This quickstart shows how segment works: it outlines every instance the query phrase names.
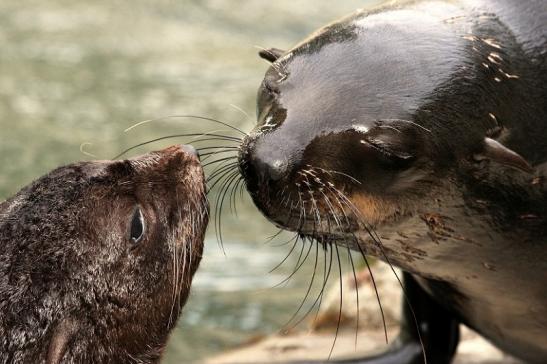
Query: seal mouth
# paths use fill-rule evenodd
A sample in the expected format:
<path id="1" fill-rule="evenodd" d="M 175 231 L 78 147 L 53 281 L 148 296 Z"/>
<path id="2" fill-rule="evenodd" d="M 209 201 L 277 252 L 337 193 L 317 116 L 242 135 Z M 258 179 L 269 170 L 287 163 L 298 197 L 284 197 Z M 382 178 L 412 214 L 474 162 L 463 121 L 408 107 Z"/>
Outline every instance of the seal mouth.
<path id="1" fill-rule="evenodd" d="M 205 196 L 206 190 L 206 185 L 204 172 L 200 160 L 200 156 L 198 152 L 193 146 L 182 144 L 180 145 L 174 145 L 157 152 L 153 152 L 153 154 L 158 154 L 161 159 L 159 163 L 165 165 L 165 170 L 163 173 L 175 177 L 171 179 L 178 185 L 181 185 L 189 189 L 195 189 L 196 186 Z M 150 159 L 154 159 L 152 155 Z"/>
<path id="2" fill-rule="evenodd" d="M 417 132 L 414 125 L 397 119 L 389 120 L 385 119 L 371 124 L 370 128 L 344 127 L 339 130 L 321 132 L 305 145 L 298 147 L 284 145 L 285 140 L 293 138 L 281 131 L 249 135 L 242 144 L 239 156 L 239 168 L 255 204 L 270 221 L 284 229 L 311 236 L 323 234 L 347 236 L 367 228 L 388 224 L 399 217 L 406 208 L 407 196 L 420 189 L 420 182 L 428 176 L 422 165 L 427 161 L 419 158 L 423 153 L 416 145 L 420 139 L 414 137 Z"/>
<path id="3" fill-rule="evenodd" d="M 248 189 L 254 202 L 269 220 L 282 229 L 296 232 L 301 235 L 324 241 L 335 241 L 346 239 L 359 229 L 359 220 L 356 215 L 356 209 L 349 197 L 352 190 L 359 182 L 350 176 L 339 172 L 309 165 L 305 165 L 291 176 L 264 184 L 256 183 L 250 178 L 245 178 Z M 239 164 L 243 176 L 248 175 L 244 162 Z"/>

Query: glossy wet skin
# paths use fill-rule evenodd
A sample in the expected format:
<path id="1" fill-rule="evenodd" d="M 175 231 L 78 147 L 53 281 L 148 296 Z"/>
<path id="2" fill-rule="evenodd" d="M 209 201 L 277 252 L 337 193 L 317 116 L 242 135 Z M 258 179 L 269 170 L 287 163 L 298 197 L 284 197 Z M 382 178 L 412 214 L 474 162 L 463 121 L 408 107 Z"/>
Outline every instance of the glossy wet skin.
<path id="1" fill-rule="evenodd" d="M 403 12 L 395 15 L 381 14 L 362 19 L 351 19 L 328 28 L 314 38 L 287 53 L 269 69 L 258 95 L 258 124 L 254 134 L 248 139 L 246 151 L 251 153 L 250 159 L 258 165 L 266 165 L 265 182 L 286 186 L 286 182 L 294 180 L 296 174 L 310 166 L 349 175 L 359 180 L 358 186 L 339 174 L 337 187 L 342 185 L 353 193 L 386 197 L 420 190 L 419 182 L 407 182 L 424 178 L 436 168 L 444 167 L 455 157 L 455 152 L 466 147 L 463 143 L 478 143 L 483 137 L 485 129 L 493 125 L 486 111 L 470 120 L 462 120 L 462 125 L 468 132 L 464 140 L 458 140 L 457 134 L 442 135 L 443 130 L 433 130 L 432 125 L 445 122 L 439 119 L 446 116 L 436 105 L 452 95 L 443 95 L 441 91 L 457 82 L 459 69 L 464 65 L 467 39 L 446 33 L 448 25 L 426 17 L 419 28 L 413 23 L 415 14 Z M 250 191 L 254 192 L 253 183 L 260 184 L 260 178 L 249 177 Z M 440 158 L 430 158 L 430 154 L 443 155 L 443 165 L 439 165 Z M 256 201 L 264 204 L 269 197 L 264 196 Z M 281 223 L 272 210 L 271 219 Z M 439 134 L 434 137 L 445 140 L 433 140 L 431 133 Z M 476 130 L 471 129 L 466 125 L 473 125 Z M 397 24 L 391 26 L 394 17 Z"/>
<path id="2" fill-rule="evenodd" d="M 357 247 L 425 278 L 421 286 L 437 295 L 466 321 L 506 350 L 535 361 L 547 352 L 541 338 L 546 332 L 544 284 L 536 280 L 546 269 L 547 250 L 544 245 L 547 217 L 544 178 L 482 156 L 486 138 L 496 139 L 535 166 L 547 161 L 547 140 L 538 136 L 538 130 L 544 130 L 547 117 L 544 105 L 545 96 L 545 64 L 537 64 L 538 50 L 546 48 L 524 27 L 509 29 L 517 20 L 508 17 L 508 6 L 496 16 L 486 4 L 482 14 L 457 3 L 423 4 L 368 14 L 358 14 L 323 29 L 277 59 L 268 71 L 258 93 L 258 125 L 243 144 L 239 165 L 255 204 L 277 225 L 318 239 Z M 508 291 L 513 293 L 493 304 L 481 304 Z M 504 316 L 493 323 L 490 318 Z"/>
<path id="3" fill-rule="evenodd" d="M 0 317 L 0 330 L 3 338 L 0 358 L 16 362 L 86 362 L 126 362 L 134 360 L 144 363 L 157 362 L 188 296 L 193 275 L 201 259 L 208 206 L 205 198 L 204 175 L 198 160 L 189 147 L 175 146 L 128 160 L 83 162 L 59 168 L 42 177 L 10 199 L 0 204 L 0 236 L 4 251 L 0 256 L 2 273 L 2 313 Z"/>

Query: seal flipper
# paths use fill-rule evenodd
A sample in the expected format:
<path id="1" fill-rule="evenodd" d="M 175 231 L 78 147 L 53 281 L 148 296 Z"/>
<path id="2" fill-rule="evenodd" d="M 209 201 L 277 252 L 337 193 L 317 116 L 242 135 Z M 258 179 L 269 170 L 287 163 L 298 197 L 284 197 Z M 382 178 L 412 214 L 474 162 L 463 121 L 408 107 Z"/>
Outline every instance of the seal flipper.
<path id="1" fill-rule="evenodd" d="M 283 50 L 282 50 L 275 48 L 270 48 L 268 49 L 263 49 L 259 51 L 259 55 L 261 58 L 273 63 L 285 53 L 287 53 Z"/>
<path id="2" fill-rule="evenodd" d="M 61 363 L 63 357 L 66 352 L 67 348 L 78 328 L 78 326 L 75 320 L 69 318 L 62 321 L 54 328 L 52 336 L 49 344 L 48 353 L 47 357 L 46 364 L 56 364 Z"/>
<path id="3" fill-rule="evenodd" d="M 399 336 L 386 352 L 371 357 L 334 361 L 335 363 L 358 364 L 424 364 L 424 355 L 420 341 L 420 336 L 423 343 L 423 347 L 428 364 L 449 364 L 454 356 L 459 340 L 459 323 L 453 316 L 430 297 L 409 273 L 404 273 L 403 282 L 408 303 L 403 300 L 403 313 L 401 323 L 401 330 Z M 414 312 L 409 307 L 410 303 Z M 419 335 L 417 325 L 420 331 Z"/>

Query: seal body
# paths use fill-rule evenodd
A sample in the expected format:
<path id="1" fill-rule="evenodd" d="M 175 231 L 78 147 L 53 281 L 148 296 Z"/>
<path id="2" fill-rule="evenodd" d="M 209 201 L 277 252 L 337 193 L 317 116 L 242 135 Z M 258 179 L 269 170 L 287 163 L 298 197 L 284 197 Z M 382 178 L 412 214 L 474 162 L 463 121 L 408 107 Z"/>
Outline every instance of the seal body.
<path id="1" fill-rule="evenodd" d="M 207 216 L 203 173 L 197 157 L 179 145 L 157 152 L 153 152 L 130 160 L 81 162 L 59 168 L 40 178 L 0 205 L 0 363 L 151 363 L 159 361 L 162 350 L 188 296 L 192 277 L 200 262 Z"/>
<path id="2" fill-rule="evenodd" d="M 544 288 L 547 281 L 547 198 L 544 177 L 547 160 L 547 4 L 543 1 L 422 1 L 397 4 L 357 13 L 322 28 L 289 51 L 265 50 L 261 55 L 272 62 L 258 93 L 258 124 L 241 146 L 240 169 L 255 203 L 271 221 L 280 226 L 314 238 L 323 243 L 345 245 L 403 268 L 405 272 L 405 290 L 414 312 L 405 306 L 408 321 L 401 341 L 420 343 L 420 348 L 403 345 L 405 362 L 397 350 L 373 363 L 422 363 L 422 344 L 431 363 L 449 362 L 457 343 L 457 322 L 469 325 L 509 353 L 530 362 L 544 362 L 547 358 L 547 293 Z"/>

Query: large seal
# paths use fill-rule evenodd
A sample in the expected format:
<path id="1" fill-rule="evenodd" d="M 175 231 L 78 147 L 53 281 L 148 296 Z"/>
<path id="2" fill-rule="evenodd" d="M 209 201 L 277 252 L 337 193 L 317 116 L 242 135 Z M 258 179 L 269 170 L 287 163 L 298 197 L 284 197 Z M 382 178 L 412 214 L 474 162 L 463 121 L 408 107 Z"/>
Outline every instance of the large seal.
<path id="1" fill-rule="evenodd" d="M 276 49 L 262 51 L 261 56 L 272 62 L 258 93 L 258 124 L 241 146 L 240 169 L 254 202 L 273 223 L 326 244 L 347 245 L 404 269 L 405 319 L 399 339 L 385 355 L 358 361 L 364 363 L 423 363 L 450 363 L 458 341 L 458 323 L 466 323 L 507 352 L 528 362 L 547 362 L 547 196 L 543 174 L 547 160 L 547 6 L 544 1 L 486 0 L 482 1 L 410 2 L 357 13 L 319 30 L 287 53 Z"/>
<path id="2" fill-rule="evenodd" d="M 0 205 L 0 363 L 154 363 L 159 361 L 162 350 L 188 296 L 193 275 L 200 262 L 208 210 L 202 169 L 192 147 L 173 146 L 167 149 L 127 160 L 81 162 L 59 168 L 40 178 Z"/>

